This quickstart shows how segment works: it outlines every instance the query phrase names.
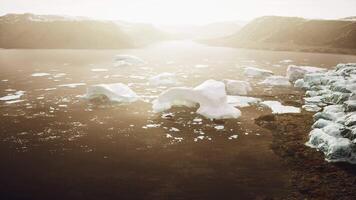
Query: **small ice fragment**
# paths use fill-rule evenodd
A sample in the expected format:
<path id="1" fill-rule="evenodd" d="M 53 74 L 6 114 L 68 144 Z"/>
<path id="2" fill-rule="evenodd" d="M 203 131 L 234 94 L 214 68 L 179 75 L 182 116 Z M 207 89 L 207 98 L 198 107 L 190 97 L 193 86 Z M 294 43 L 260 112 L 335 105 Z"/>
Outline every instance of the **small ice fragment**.
<path id="1" fill-rule="evenodd" d="M 236 139 L 238 138 L 238 135 L 232 135 L 228 138 L 229 140 Z"/>
<path id="2" fill-rule="evenodd" d="M 18 91 L 12 94 L 9 94 L 0 98 L 0 101 L 4 101 L 15 100 L 21 98 L 21 95 L 22 97 L 25 93 L 25 91 Z"/>
<path id="3" fill-rule="evenodd" d="M 10 100 L 12 101 L 7 101 L 4 103 L 8 104 L 12 104 L 22 102 L 25 100 Z"/>
<path id="4" fill-rule="evenodd" d="M 290 83 L 288 78 L 287 77 L 279 76 L 272 76 L 268 77 L 263 81 L 259 83 L 260 85 L 275 86 L 291 86 L 291 83 Z"/>
<path id="5" fill-rule="evenodd" d="M 62 84 L 57 86 L 62 87 L 75 88 L 79 86 L 83 86 L 87 84 L 85 83 L 73 83 L 69 84 Z"/>
<path id="6" fill-rule="evenodd" d="M 174 132 L 179 132 L 180 130 L 178 128 L 172 127 L 169 129 L 169 131 Z"/>
<path id="7" fill-rule="evenodd" d="M 231 95 L 227 96 L 227 100 L 228 104 L 232 105 L 236 107 L 247 107 L 253 104 L 255 104 L 261 101 L 261 99 L 252 97 L 242 96 L 229 96 Z"/>
<path id="8" fill-rule="evenodd" d="M 107 72 L 108 70 L 109 69 L 101 68 L 95 68 L 90 70 L 93 72 Z"/>
<path id="9" fill-rule="evenodd" d="M 202 64 L 198 64 L 194 66 L 196 67 L 194 68 L 207 68 L 210 66 L 208 65 Z"/>
<path id="10" fill-rule="evenodd" d="M 246 67 L 244 71 L 244 74 L 249 77 L 251 77 L 260 78 L 269 76 L 273 75 L 273 72 L 269 70 L 259 69 L 261 68 L 250 67 Z"/>
<path id="11" fill-rule="evenodd" d="M 48 76 L 51 74 L 47 73 L 34 73 L 32 74 L 31 75 L 31 76 L 36 77 Z"/>
<path id="12" fill-rule="evenodd" d="M 226 91 L 228 95 L 247 95 L 251 90 L 252 92 L 252 88 L 249 82 L 245 81 L 235 80 L 226 79 L 222 81 L 225 83 L 226 87 Z"/>
<path id="13" fill-rule="evenodd" d="M 150 78 L 149 80 L 149 84 L 155 86 L 173 86 L 178 84 L 178 82 L 176 78 L 176 75 L 173 73 L 164 72 L 164 73 L 159 74 Z"/>
<path id="14" fill-rule="evenodd" d="M 223 130 L 224 128 L 224 126 L 222 125 L 217 125 L 213 127 L 217 130 Z"/>

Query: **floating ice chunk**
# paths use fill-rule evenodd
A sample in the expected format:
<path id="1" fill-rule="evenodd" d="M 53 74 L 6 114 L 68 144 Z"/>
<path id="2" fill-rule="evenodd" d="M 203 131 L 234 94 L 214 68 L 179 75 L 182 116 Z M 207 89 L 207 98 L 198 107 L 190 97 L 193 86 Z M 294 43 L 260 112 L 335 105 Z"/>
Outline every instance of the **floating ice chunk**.
<path id="1" fill-rule="evenodd" d="M 107 72 L 108 70 L 109 69 L 101 68 L 95 68 L 90 70 L 93 72 Z"/>
<path id="2" fill-rule="evenodd" d="M 249 82 L 245 81 L 235 80 L 226 79 L 224 80 L 223 80 L 226 86 L 226 90 L 228 95 L 247 95 L 248 93 L 248 92 L 252 91 L 252 88 Z"/>
<path id="3" fill-rule="evenodd" d="M 181 87 L 170 88 L 161 94 L 159 96 L 153 103 L 153 110 L 156 112 L 161 112 L 169 109 L 174 106 L 182 106 L 193 107 L 199 104 L 199 109 L 198 107 L 197 113 L 202 115 L 208 118 L 218 119 L 225 118 L 237 118 L 241 115 L 240 111 L 231 105 L 227 104 L 227 97 L 225 89 L 225 83 L 213 80 L 208 80 L 203 83 L 195 88 Z"/>
<path id="4" fill-rule="evenodd" d="M 268 77 L 263 81 L 258 84 L 264 85 L 275 86 L 291 86 L 291 83 L 290 83 L 288 78 L 281 76 L 270 76 Z"/>
<path id="5" fill-rule="evenodd" d="M 83 86 L 87 84 L 85 83 L 72 83 L 68 84 L 64 84 L 58 85 L 60 87 L 64 87 L 75 88 L 79 86 Z"/>
<path id="6" fill-rule="evenodd" d="M 12 94 L 9 94 L 0 98 L 0 101 L 5 101 L 16 100 L 20 98 L 25 94 L 25 91 L 18 91 Z"/>
<path id="7" fill-rule="evenodd" d="M 328 71 L 326 69 L 315 67 L 305 66 L 301 66 L 289 65 L 287 69 L 287 77 L 291 82 L 295 82 L 296 80 L 304 78 L 305 75 L 311 73 L 324 72 Z"/>
<path id="8" fill-rule="evenodd" d="M 173 86 L 178 84 L 178 82 L 176 78 L 176 75 L 173 73 L 164 72 L 164 73 L 159 74 L 150 78 L 149 80 L 149 84 L 155 86 Z"/>
<path id="9" fill-rule="evenodd" d="M 36 77 L 48 76 L 51 74 L 47 73 L 34 73 L 32 74 L 31 75 L 31 76 Z"/>
<path id="10" fill-rule="evenodd" d="M 285 106 L 280 103 L 281 102 L 275 101 L 264 101 L 260 103 L 270 108 L 274 114 L 292 113 L 300 113 L 300 108 L 295 107 L 291 106 Z"/>
<path id="11" fill-rule="evenodd" d="M 139 98 L 135 92 L 130 89 L 127 85 L 120 83 L 116 83 L 114 84 L 101 84 L 89 86 L 87 89 L 87 93 L 85 94 L 84 98 L 91 99 L 100 99 L 104 97 L 108 100 L 113 102 L 128 103 L 137 101 Z"/>
<path id="12" fill-rule="evenodd" d="M 249 77 L 261 78 L 266 77 L 273 75 L 273 72 L 271 71 L 258 68 L 252 67 L 246 67 L 244 71 L 244 74 Z"/>
<path id="13" fill-rule="evenodd" d="M 136 65 L 140 66 L 145 64 L 145 61 L 138 57 L 131 55 L 116 55 L 114 59 L 114 65 L 115 67 L 124 66 L 129 66 Z"/>
<path id="14" fill-rule="evenodd" d="M 247 107 L 251 105 L 251 104 L 255 104 L 261 101 L 261 99 L 252 97 L 242 96 L 229 96 L 231 95 L 227 96 L 227 100 L 228 104 L 232 105 L 236 107 Z"/>

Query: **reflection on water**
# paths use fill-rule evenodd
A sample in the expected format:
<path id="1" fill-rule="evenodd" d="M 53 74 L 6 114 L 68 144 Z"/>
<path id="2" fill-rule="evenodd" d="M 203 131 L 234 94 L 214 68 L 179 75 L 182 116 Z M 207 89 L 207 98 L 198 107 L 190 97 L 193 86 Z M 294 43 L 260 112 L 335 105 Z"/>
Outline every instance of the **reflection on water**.
<path id="1" fill-rule="evenodd" d="M 4 178 L 1 184 L 8 183 L 3 189 L 8 197 L 24 197 L 13 195 L 15 190 L 27 197 L 47 198 L 55 191 L 63 198 L 106 197 L 116 199 L 125 197 L 136 199 L 211 199 L 222 198 L 229 199 L 271 196 L 280 196 L 288 192 L 288 170 L 283 167 L 278 157 L 274 155 L 269 146 L 272 139 L 270 132 L 255 125 L 253 120 L 262 114 L 271 113 L 268 109 L 257 106 L 242 108 L 242 117 L 238 119 L 220 120 L 208 120 L 194 113 L 194 109 L 176 108 L 164 113 L 153 113 L 150 102 L 167 87 L 148 85 L 149 78 L 163 72 L 175 73 L 180 83 L 185 86 L 195 86 L 208 79 L 234 79 L 247 80 L 253 83 L 255 89 L 250 95 L 265 100 L 278 100 L 294 106 L 300 105 L 300 92 L 290 88 L 280 88 L 276 90 L 263 87 L 243 75 L 243 68 L 249 66 L 271 70 L 278 75 L 284 75 L 288 64 L 330 67 L 343 62 L 356 62 L 356 56 L 321 54 L 260 51 L 210 47 L 187 41 L 162 43 L 142 49 L 120 50 L 0 50 L 0 97 L 5 98 L 0 102 L 1 126 L 0 145 L 1 157 L 4 163 L 0 175 Z M 118 83 L 125 83 L 142 97 L 142 101 L 124 105 L 96 105 L 81 99 L 88 85 L 102 83 Z M 113 61 L 116 54 L 136 55 L 146 61 L 146 65 L 134 66 L 114 66 Z M 73 192 L 66 192 L 69 188 L 75 188 Z M 37 188 L 45 188 L 45 192 Z"/>

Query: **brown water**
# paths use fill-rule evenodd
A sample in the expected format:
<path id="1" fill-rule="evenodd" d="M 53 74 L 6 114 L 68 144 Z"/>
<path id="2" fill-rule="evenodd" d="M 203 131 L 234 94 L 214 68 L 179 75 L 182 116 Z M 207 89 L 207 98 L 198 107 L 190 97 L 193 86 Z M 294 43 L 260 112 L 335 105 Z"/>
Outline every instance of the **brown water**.
<path id="1" fill-rule="evenodd" d="M 140 49 L 122 50 L 0 50 L 0 97 L 13 93 L 10 89 L 25 91 L 25 95 L 21 97 L 22 102 L 10 104 L 0 101 L 0 161 L 0 199 L 251 199 L 269 197 L 281 197 L 288 194 L 290 173 L 270 148 L 272 137 L 270 132 L 255 125 L 254 119 L 266 113 L 270 113 L 270 109 L 254 106 L 241 109 L 242 117 L 238 119 L 220 120 L 211 121 L 193 113 L 194 109 L 175 108 L 165 113 L 168 117 L 153 113 L 149 102 L 158 94 L 167 88 L 147 86 L 147 78 L 162 72 L 175 72 L 180 82 L 186 86 L 194 86 L 208 79 L 222 80 L 226 78 L 248 80 L 243 74 L 243 67 L 252 66 L 269 69 L 280 75 L 284 75 L 288 64 L 319 66 L 329 68 L 344 62 L 356 62 L 356 56 L 324 54 L 261 51 L 210 47 L 187 41 L 163 43 Z M 96 106 L 78 97 L 84 93 L 87 85 L 101 83 L 126 83 L 140 95 L 144 96 L 143 100 L 129 105 L 114 105 Z M 301 93 L 291 88 L 277 88 L 273 90 L 255 84 L 255 89 L 251 95 L 264 99 L 277 99 L 285 104 L 299 106 Z M 146 66 L 116 67 L 112 65 L 113 57 L 117 54 L 126 54 L 135 55 L 147 61 Z M 60 86 L 72 83 L 86 83 L 73 88 Z M 49 73 L 49 76 L 33 77 L 32 73 Z M 92 72 L 93 68 L 104 68 L 108 70 L 104 72 Z M 224 130 L 215 130 L 216 125 L 224 125 Z M 149 124 L 159 124 L 159 127 L 145 128 Z M 194 65 L 208 65 L 208 68 L 198 68 Z M 195 118 L 202 119 L 202 123 L 193 122 Z M 171 127 L 178 128 L 179 132 L 170 131 Z M 228 139 L 233 135 L 238 135 L 238 139 Z M 287 59 L 293 61 L 288 63 L 280 62 Z M 203 141 L 197 136 L 204 136 Z"/>

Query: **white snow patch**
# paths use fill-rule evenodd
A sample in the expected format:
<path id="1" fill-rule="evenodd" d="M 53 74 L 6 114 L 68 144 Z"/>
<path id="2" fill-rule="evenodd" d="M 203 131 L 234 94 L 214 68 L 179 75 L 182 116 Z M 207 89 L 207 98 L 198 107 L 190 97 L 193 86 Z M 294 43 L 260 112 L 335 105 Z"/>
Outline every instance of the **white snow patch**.
<path id="1" fill-rule="evenodd" d="M 94 99 L 99 98 L 104 96 L 111 100 L 109 101 L 126 103 L 133 102 L 137 101 L 139 98 L 136 93 L 132 90 L 126 85 L 121 83 L 117 83 L 113 84 L 101 84 L 89 86 L 87 89 L 87 94 L 83 97 L 89 99 Z"/>
<path id="2" fill-rule="evenodd" d="M 177 87 L 171 88 L 165 91 L 159 95 L 158 99 L 153 101 L 153 110 L 156 112 L 161 112 L 169 109 L 174 106 L 182 106 L 193 107 L 199 104 L 199 109 L 198 107 L 197 113 L 202 115 L 208 118 L 216 119 L 227 118 L 236 118 L 240 117 L 241 113 L 238 109 L 227 103 L 227 97 L 225 89 L 225 83 L 213 80 L 208 80 L 194 88 L 184 87 Z"/>
<path id="3" fill-rule="evenodd" d="M 260 103 L 270 108 L 274 114 L 292 113 L 299 113 L 301 112 L 300 108 L 295 107 L 291 106 L 285 106 L 280 103 L 281 102 L 275 101 L 264 101 Z"/>

